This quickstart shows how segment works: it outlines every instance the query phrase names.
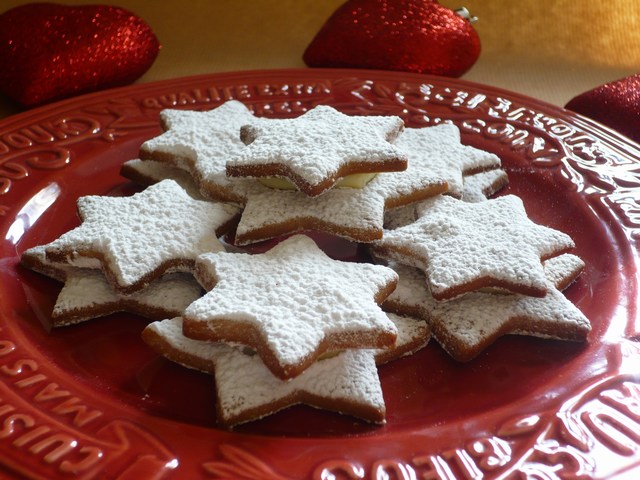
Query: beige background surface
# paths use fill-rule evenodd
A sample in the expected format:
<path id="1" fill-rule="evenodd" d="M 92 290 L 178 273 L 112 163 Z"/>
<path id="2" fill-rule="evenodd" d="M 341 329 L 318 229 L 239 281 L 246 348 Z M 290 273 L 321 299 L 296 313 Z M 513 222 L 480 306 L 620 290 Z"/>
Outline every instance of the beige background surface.
<path id="1" fill-rule="evenodd" d="M 474 25 L 480 36 L 483 50 L 479 60 L 463 78 L 521 93 L 558 105 L 563 105 L 574 96 L 599 85 L 640 71 L 640 0 L 441 0 L 441 4 L 450 8 L 465 6 L 480 20 Z M 102 3 L 122 6 L 134 12 L 148 22 L 162 43 L 162 49 L 152 68 L 137 82 L 146 82 L 195 74 L 253 69 L 292 68 L 303 67 L 302 53 L 320 27 L 343 0 L 119 0 L 112 1 L 80 0 L 56 0 L 65 4 L 89 4 Z M 19 111 L 18 107 L 0 98 L 0 117 Z M 16 0 L 0 0 L 0 12 L 28 2 Z"/>

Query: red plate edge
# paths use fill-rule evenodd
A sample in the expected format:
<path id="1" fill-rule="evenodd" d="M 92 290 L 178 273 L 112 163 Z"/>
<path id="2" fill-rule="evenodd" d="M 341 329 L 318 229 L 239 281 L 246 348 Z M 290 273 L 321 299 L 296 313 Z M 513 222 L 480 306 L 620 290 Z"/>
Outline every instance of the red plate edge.
<path id="1" fill-rule="evenodd" d="M 303 69 L 213 74 L 132 86 L 79 97 L 19 114 L 0 122 L 0 189 L 0 228 L 3 233 L 0 298 L 0 451 L 6 471 L 33 478 L 75 477 L 140 478 L 188 477 L 273 478 L 393 478 L 501 478 L 552 475 L 548 478 L 611 478 L 624 472 L 631 476 L 640 462 L 640 392 L 638 388 L 637 305 L 639 146 L 586 118 L 524 96 L 460 80 L 392 72 Z M 593 319 L 594 331 L 588 347 L 570 350 L 555 380 L 534 375 L 539 385 L 508 397 L 509 402 L 486 402 L 486 410 L 447 413 L 440 423 L 398 425 L 392 415 L 386 428 L 365 430 L 354 426 L 354 435 L 272 436 L 266 431 L 225 432 L 148 414 L 128 401 L 118 401 L 112 386 L 74 372 L 61 371 L 34 341 L 37 329 L 25 329 L 19 319 L 35 315 L 25 309 L 24 272 L 16 268 L 17 253 L 60 233 L 75 221 L 67 214 L 76 195 L 110 191 L 118 182 L 113 174 L 96 179 L 96 172 L 133 157 L 141 138 L 157 133 L 157 114 L 162 106 L 209 108 L 216 105 L 210 87 L 223 98 L 234 98 L 276 111 L 278 115 L 294 115 L 317 103 L 329 103 L 349 113 L 401 114 L 413 127 L 451 120 L 461 126 L 464 141 L 499 153 L 509 168 L 515 193 L 526 193 L 525 203 L 541 221 L 558 222 L 581 236 L 578 247 L 596 265 L 568 296 L 606 317 Z M 514 349 L 531 343 L 511 339 L 491 348 L 490 357 L 465 368 L 478 369 L 495 364 L 496 351 L 513 357 Z M 563 219 L 555 219 L 546 206 L 561 208 Z M 57 211 L 65 213 L 65 221 L 51 225 Z M 597 304 L 599 291 L 612 295 Z M 445 363 L 447 372 L 460 369 Z M 576 216 L 581 226 L 566 220 Z M 32 298 L 31 308 L 42 302 Z M 440 358 L 433 352 L 423 358 Z M 47 232 L 38 226 L 47 221 Z"/>

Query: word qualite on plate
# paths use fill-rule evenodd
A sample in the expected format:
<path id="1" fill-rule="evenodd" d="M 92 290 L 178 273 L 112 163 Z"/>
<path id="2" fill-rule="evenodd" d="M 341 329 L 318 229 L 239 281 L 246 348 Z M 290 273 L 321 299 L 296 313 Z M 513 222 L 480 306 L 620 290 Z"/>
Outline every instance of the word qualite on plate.
<path id="1" fill-rule="evenodd" d="M 50 3 L 31 3 L 11 9 L 0 15 L 0 92 L 22 105 L 30 107 L 79 94 L 129 84 L 145 73 L 155 60 L 160 48 L 159 42 L 149 26 L 141 19 L 125 9 L 106 5 L 68 6 Z"/>

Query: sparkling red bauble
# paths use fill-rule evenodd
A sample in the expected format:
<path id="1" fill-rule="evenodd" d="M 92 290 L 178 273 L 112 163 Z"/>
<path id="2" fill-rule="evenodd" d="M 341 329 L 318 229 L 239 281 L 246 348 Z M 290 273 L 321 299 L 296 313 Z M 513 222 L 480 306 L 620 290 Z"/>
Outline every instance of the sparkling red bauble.
<path id="1" fill-rule="evenodd" d="M 566 108 L 591 118 L 619 132 L 640 143 L 640 73 L 615 81 L 604 84 L 594 89 L 581 94 L 575 97 L 566 104 Z"/>
<path id="2" fill-rule="evenodd" d="M 134 81 L 147 71 L 157 56 L 160 46 L 156 37 L 148 25 L 132 13 L 121 8 L 103 5 L 81 6 L 69 6 L 47 3 L 34 3 L 13 8 L 0 15 L 0 91 L 22 105 L 31 106 L 99 89 L 124 85 Z"/>
<path id="3" fill-rule="evenodd" d="M 442 6 L 435 0 L 349 0 L 335 11 L 308 46 L 303 57 L 307 65 L 314 67 L 334 67 L 397 70 L 457 77 L 465 72 L 476 62 L 481 50 L 479 37 L 470 22 L 453 11 Z"/>

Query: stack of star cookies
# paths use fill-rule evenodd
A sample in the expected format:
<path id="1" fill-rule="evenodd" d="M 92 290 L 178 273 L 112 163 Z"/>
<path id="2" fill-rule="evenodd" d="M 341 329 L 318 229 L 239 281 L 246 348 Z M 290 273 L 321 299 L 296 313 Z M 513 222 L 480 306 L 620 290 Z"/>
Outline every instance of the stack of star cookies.
<path id="1" fill-rule="evenodd" d="M 133 197 L 83 197 L 78 202 L 81 225 L 46 245 L 35 247 L 22 254 L 23 265 L 65 282 L 51 317 L 54 326 L 70 324 L 123 309 L 154 319 L 141 334 L 145 342 L 161 354 L 182 365 L 215 375 L 218 420 L 226 427 L 257 419 L 297 402 L 349 414 L 377 423 L 385 422 L 385 405 L 376 365 L 422 349 L 432 334 L 455 359 L 470 360 L 503 333 L 514 333 L 584 341 L 590 322 L 560 293 L 584 267 L 580 259 L 565 252 L 574 246 L 568 235 L 529 221 L 521 201 L 510 195 L 487 200 L 508 182 L 497 155 L 461 144 L 458 128 L 448 123 L 421 129 L 406 128 L 398 116 L 350 116 L 321 105 L 294 119 L 258 119 L 240 102 L 230 101 L 208 112 L 165 110 L 160 114 L 164 133 L 142 144 L 139 158 L 123 164 L 123 176 L 148 186 Z M 339 261 L 329 257 L 304 231 L 319 231 L 369 246 L 375 263 Z M 282 240 L 265 253 L 251 254 L 242 247 L 273 238 Z M 235 246 L 219 241 L 225 233 Z"/>
<path id="2" fill-rule="evenodd" d="M 160 353 L 180 364 L 215 374 L 218 420 L 225 425 L 233 425 L 261 417 L 293 404 L 300 403 L 349 414 L 377 423 L 385 422 L 384 400 L 376 365 L 413 352 L 427 344 L 430 331 L 426 323 L 407 317 L 385 313 L 378 305 L 395 287 L 398 278 L 393 270 L 379 265 L 338 261 L 330 258 L 306 235 L 294 235 L 263 254 L 217 252 L 201 255 L 196 263 L 195 276 L 208 293 L 190 305 L 181 317 L 150 324 L 143 333 L 144 340 Z"/>
<path id="3" fill-rule="evenodd" d="M 34 247 L 23 252 L 21 261 L 24 266 L 47 275 L 64 283 L 52 314 L 52 326 L 68 325 L 119 311 L 130 311 L 151 318 L 164 318 L 181 313 L 187 305 L 200 296 L 202 291 L 192 274 L 197 256 L 203 253 L 225 249 L 218 237 L 231 230 L 237 222 L 239 209 L 233 205 L 193 199 L 174 180 L 164 180 L 131 197 L 90 196 L 79 198 L 77 207 L 82 224 L 46 245 Z"/>
<path id="4" fill-rule="evenodd" d="M 347 116 L 328 106 L 319 106 L 294 119 L 258 119 L 240 102 L 230 101 L 208 112 L 166 110 L 161 113 L 161 121 L 166 132 L 141 145 L 140 158 L 126 163 L 122 167 L 123 175 L 138 182 L 150 184 L 168 177 L 181 181 L 186 188 L 210 200 L 235 203 L 242 208 L 242 215 L 235 234 L 235 245 L 244 245 L 306 230 L 319 230 L 357 242 L 368 243 L 382 238 L 385 211 L 409 205 L 441 193 L 462 197 L 467 181 L 490 193 L 506 184 L 506 176 L 496 155 L 461 144 L 457 127 L 447 124 L 421 129 L 404 128 L 401 118 L 389 116 Z M 469 195 L 474 195 L 474 187 L 470 186 Z M 361 188 L 344 188 L 345 184 Z"/>
<path id="5" fill-rule="evenodd" d="M 371 247 L 374 257 L 385 260 L 400 275 L 399 286 L 382 306 L 388 311 L 413 315 L 427 320 L 433 331 L 434 338 L 456 359 L 462 361 L 471 360 L 502 335 L 510 333 L 577 341 L 585 340 L 591 325 L 580 311 L 559 292 L 575 280 L 585 266 L 581 259 L 566 252 L 575 246 L 572 239 L 562 232 L 533 223 L 527 216 L 521 200 L 512 194 L 477 203 L 468 203 L 443 195 L 421 203 L 415 210 L 415 217 L 404 224 L 396 222 L 396 229 L 385 231 L 385 236 Z"/>

